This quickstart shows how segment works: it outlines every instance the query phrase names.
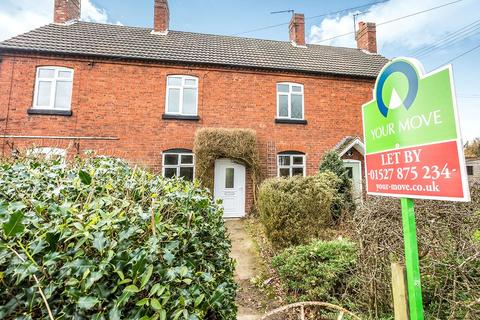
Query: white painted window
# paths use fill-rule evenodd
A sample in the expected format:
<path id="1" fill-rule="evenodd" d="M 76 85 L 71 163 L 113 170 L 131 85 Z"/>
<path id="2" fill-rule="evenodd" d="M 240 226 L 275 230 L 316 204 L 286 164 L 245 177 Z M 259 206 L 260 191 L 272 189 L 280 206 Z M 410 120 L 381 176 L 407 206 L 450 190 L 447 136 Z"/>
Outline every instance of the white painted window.
<path id="1" fill-rule="evenodd" d="M 27 151 L 27 156 L 37 157 L 44 158 L 50 160 L 60 160 L 64 161 L 68 152 L 64 149 L 58 148 L 44 147 L 40 147 L 38 148 L 34 148 Z"/>
<path id="2" fill-rule="evenodd" d="M 40 109 L 67 110 L 71 110 L 71 103 L 73 79 L 73 69 L 61 67 L 38 67 L 36 77 L 33 108 Z"/>
<path id="3" fill-rule="evenodd" d="M 178 151 L 167 151 L 163 153 L 163 176 L 167 178 L 178 177 L 182 177 L 186 180 L 193 181 L 194 177 L 194 154 L 190 152 Z"/>
<path id="4" fill-rule="evenodd" d="M 305 176 L 306 172 L 305 167 L 305 155 L 298 153 L 282 153 L 277 155 L 278 165 L 277 164 L 278 170 L 278 177 L 290 177 L 298 175 L 301 176 Z"/>
<path id="5" fill-rule="evenodd" d="M 166 114 L 179 115 L 188 115 L 193 116 L 197 115 L 198 105 L 198 78 L 190 76 L 180 75 L 172 75 L 167 77 L 166 109 Z"/>
<path id="6" fill-rule="evenodd" d="M 304 120 L 304 86 L 300 84 L 292 83 L 277 83 L 277 118 L 281 119 L 285 119 Z"/>

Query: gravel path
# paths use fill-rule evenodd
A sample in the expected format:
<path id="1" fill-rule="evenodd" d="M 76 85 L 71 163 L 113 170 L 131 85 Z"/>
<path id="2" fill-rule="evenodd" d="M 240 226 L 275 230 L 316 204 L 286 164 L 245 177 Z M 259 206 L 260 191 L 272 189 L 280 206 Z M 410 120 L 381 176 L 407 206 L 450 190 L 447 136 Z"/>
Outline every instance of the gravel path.
<path id="1" fill-rule="evenodd" d="M 244 228 L 244 224 L 242 220 L 226 220 L 226 224 L 232 243 L 232 249 L 231 256 L 236 260 L 235 281 L 239 284 L 239 289 L 237 293 L 237 301 L 238 311 L 237 320 L 255 320 L 260 319 L 262 314 L 258 311 L 251 307 L 251 303 L 247 303 L 249 299 L 255 299 L 253 294 L 249 296 L 248 290 L 251 290 L 250 281 L 251 278 L 257 275 L 258 271 L 259 259 L 255 252 L 254 245 L 251 238 L 246 232 Z"/>

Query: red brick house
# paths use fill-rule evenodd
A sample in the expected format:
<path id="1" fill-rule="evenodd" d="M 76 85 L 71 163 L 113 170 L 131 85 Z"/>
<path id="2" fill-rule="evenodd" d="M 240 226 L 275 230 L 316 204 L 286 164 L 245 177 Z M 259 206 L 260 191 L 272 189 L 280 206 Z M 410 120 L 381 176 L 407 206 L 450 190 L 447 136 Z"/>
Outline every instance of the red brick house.
<path id="1" fill-rule="evenodd" d="M 36 152 L 48 151 L 60 154 L 82 153 L 86 150 L 95 150 L 99 153 L 123 157 L 129 161 L 161 171 L 167 176 L 180 175 L 190 180 L 194 175 L 193 141 L 196 130 L 203 127 L 250 128 L 256 131 L 264 176 L 308 175 L 317 172 L 319 162 L 325 151 L 337 147 L 345 159 L 357 164 L 352 166 L 352 176 L 361 175 L 361 165 L 353 160 L 361 160 L 362 145 L 360 140 L 351 137 L 361 136 L 361 105 L 370 99 L 376 75 L 388 60 L 376 53 L 375 24 L 361 22 L 357 37 L 358 49 L 305 44 L 304 15 L 294 13 L 290 25 L 290 41 L 286 42 L 175 31 L 169 29 L 169 11 L 167 0 L 155 0 L 154 28 L 144 28 L 80 22 L 80 0 L 55 0 L 54 23 L 39 28 L 0 43 L 0 140 L 2 155 L 6 156 L 15 151 L 37 147 Z M 252 189 L 248 182 L 249 168 L 224 158 L 215 163 L 215 195 L 225 200 L 226 215 L 241 216 L 250 210 Z"/>

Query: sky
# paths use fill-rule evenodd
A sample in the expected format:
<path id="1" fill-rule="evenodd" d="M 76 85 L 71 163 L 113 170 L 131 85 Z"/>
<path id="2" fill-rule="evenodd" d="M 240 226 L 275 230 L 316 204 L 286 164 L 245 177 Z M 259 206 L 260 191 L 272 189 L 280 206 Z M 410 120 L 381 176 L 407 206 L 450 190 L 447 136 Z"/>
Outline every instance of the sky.
<path id="1" fill-rule="evenodd" d="M 462 134 L 465 141 L 480 136 L 480 49 L 480 0 L 342 0 L 332 1 L 302 0 L 170 0 L 170 28 L 176 30 L 288 41 L 288 24 L 291 13 L 270 14 L 275 11 L 292 10 L 298 13 L 304 13 L 306 18 L 306 37 L 308 43 L 352 47 L 356 46 L 353 33 L 355 16 L 356 21 L 377 22 L 377 38 L 379 53 L 389 58 L 404 56 L 417 58 L 422 62 L 427 73 L 447 63 L 451 63 L 453 67 Z M 153 23 L 153 0 L 82 0 L 82 20 L 88 21 L 146 27 L 151 27 Z M 0 41 L 51 22 L 53 18 L 53 0 L 0 0 Z M 465 55 L 449 61 L 461 54 Z M 342 34 L 347 35 L 329 39 Z M 436 9 L 430 9 L 439 6 L 444 6 Z"/>

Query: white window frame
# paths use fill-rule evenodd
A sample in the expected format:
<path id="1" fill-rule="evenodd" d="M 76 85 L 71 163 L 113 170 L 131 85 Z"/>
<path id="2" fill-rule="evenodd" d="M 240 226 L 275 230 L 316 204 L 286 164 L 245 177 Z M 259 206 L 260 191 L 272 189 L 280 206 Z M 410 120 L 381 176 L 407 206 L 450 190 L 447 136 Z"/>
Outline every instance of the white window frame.
<path id="1" fill-rule="evenodd" d="M 282 177 L 280 174 L 280 169 L 289 169 L 289 177 L 292 177 L 293 169 L 294 168 L 302 168 L 303 170 L 303 175 L 305 178 L 306 174 L 306 155 L 304 154 L 288 153 L 279 153 L 281 154 L 277 154 L 277 177 Z M 280 165 L 280 157 L 282 156 L 286 156 L 290 157 L 290 165 Z M 302 157 L 303 159 L 303 163 L 302 165 L 294 164 L 293 163 L 293 157 Z"/>
<path id="2" fill-rule="evenodd" d="M 168 75 L 166 79 L 166 95 L 165 114 L 173 115 L 192 116 L 198 116 L 198 101 L 199 81 L 198 77 L 185 75 Z M 183 94 L 185 88 L 192 89 L 196 89 L 195 109 L 195 113 L 191 114 L 187 114 L 183 112 Z M 170 89 L 180 89 L 179 98 L 179 112 L 172 112 L 168 110 L 169 102 L 169 95 Z M 173 85 L 169 85 L 169 78 L 181 78 L 182 84 L 179 86 Z M 196 84 L 195 86 L 191 85 L 186 85 L 186 80 L 195 80 Z"/>
<path id="3" fill-rule="evenodd" d="M 195 172 L 196 174 L 195 165 L 195 154 L 191 152 L 177 152 L 173 151 L 171 152 L 167 151 L 162 153 L 162 176 L 165 177 L 165 169 L 168 168 L 175 168 L 176 170 L 176 177 L 180 177 L 180 168 L 185 167 L 192 167 L 193 169 L 193 181 L 195 178 Z M 165 159 L 166 155 L 177 155 L 178 157 L 178 161 L 176 165 L 166 165 L 165 163 Z M 182 155 L 193 156 L 193 160 L 192 164 L 182 164 L 181 161 L 181 157 Z"/>
<path id="4" fill-rule="evenodd" d="M 45 159 L 49 159 L 53 156 L 58 156 L 62 158 L 62 162 L 64 162 L 66 158 L 67 154 L 67 153 L 66 149 L 59 148 L 45 147 L 40 147 L 36 148 L 32 148 L 27 151 L 27 156 L 31 156 L 35 157 L 41 155 L 45 156 Z"/>
<path id="5" fill-rule="evenodd" d="M 280 82 L 276 84 L 277 96 L 277 118 L 280 119 L 303 120 L 305 119 L 305 114 L 304 91 L 304 86 L 303 84 L 288 82 Z M 292 101 L 291 96 L 292 98 L 292 94 L 300 95 L 301 93 L 302 99 L 302 118 L 293 118 L 291 117 Z M 283 96 L 288 96 L 288 115 L 286 116 L 280 116 L 280 111 L 279 113 L 280 105 L 280 96 L 284 95 Z M 289 87 L 289 91 L 287 92 L 281 92 L 277 89 L 279 85 L 288 85 Z M 297 86 L 301 87 L 301 92 L 293 92 L 292 89 L 293 86 Z"/>
<path id="6" fill-rule="evenodd" d="M 32 109 L 38 109 L 59 110 L 71 110 L 71 104 L 73 92 L 74 69 L 70 68 L 54 66 L 42 66 L 36 68 L 36 75 L 34 95 L 33 104 Z M 57 81 L 70 81 L 71 85 L 71 89 L 70 102 L 68 108 L 55 108 L 55 104 L 57 85 Z M 39 95 L 38 87 L 40 82 L 47 82 L 45 81 L 51 82 L 51 86 L 50 99 L 49 105 L 42 106 L 38 105 L 38 93 Z M 40 78 L 39 75 L 41 70 L 54 70 L 54 78 Z M 66 71 L 71 72 L 71 78 L 62 78 L 58 76 L 61 71 Z"/>

